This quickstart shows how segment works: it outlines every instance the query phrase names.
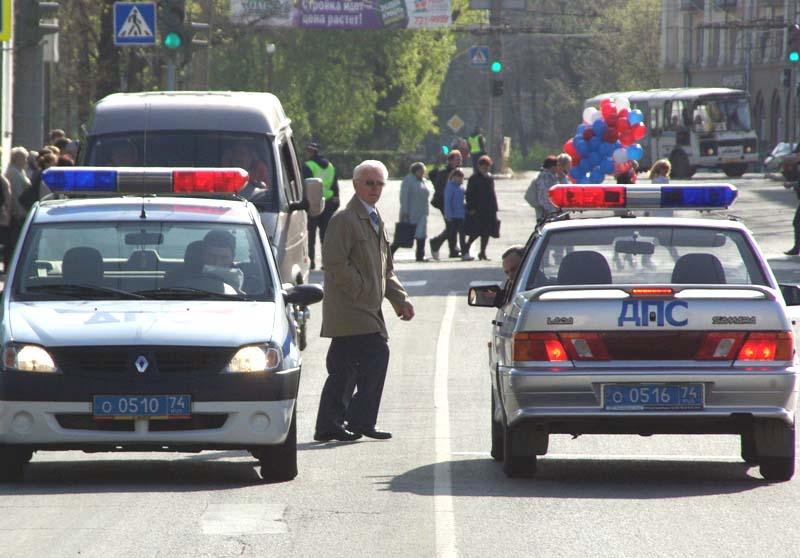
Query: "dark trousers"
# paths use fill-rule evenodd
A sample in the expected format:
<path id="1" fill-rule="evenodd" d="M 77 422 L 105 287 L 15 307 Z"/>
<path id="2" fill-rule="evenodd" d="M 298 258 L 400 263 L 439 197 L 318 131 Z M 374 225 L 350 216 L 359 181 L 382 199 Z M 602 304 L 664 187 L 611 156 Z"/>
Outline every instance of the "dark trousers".
<path id="1" fill-rule="evenodd" d="M 329 222 L 336 209 L 326 203 L 325 209 L 323 211 L 319 216 L 315 217 L 309 216 L 307 221 L 308 239 L 308 246 L 309 258 L 313 263 L 315 260 L 316 232 L 318 228 L 319 230 L 320 243 L 324 242 L 325 233 Z"/>
<path id="2" fill-rule="evenodd" d="M 447 225 L 448 241 L 454 247 L 456 243 L 456 239 L 458 239 L 458 243 L 462 255 L 467 254 L 468 250 L 466 242 L 463 224 L 464 224 L 464 219 L 451 219 L 446 221 Z"/>
<path id="3" fill-rule="evenodd" d="M 415 238 L 416 246 L 415 257 L 416 261 L 424 261 L 425 253 L 425 246 L 426 238 L 425 237 L 421 238 Z M 400 246 L 393 242 L 390 246 L 390 250 L 393 255 Z"/>
<path id="4" fill-rule="evenodd" d="M 4 273 L 8 273 L 10 261 L 12 256 L 20 234 L 22 222 L 14 218 L 12 218 L 10 223 L 6 229 L 3 240 L 3 255 Z"/>
<path id="5" fill-rule="evenodd" d="M 486 154 L 486 153 L 482 151 L 480 152 L 471 154 L 471 157 L 473 172 L 476 173 L 478 172 L 477 164 L 478 166 L 478 161 L 482 156 Z"/>
<path id="6" fill-rule="evenodd" d="M 456 253 L 456 247 L 455 238 L 450 238 L 447 226 L 440 234 L 439 234 L 431 238 L 431 246 L 432 250 L 438 251 L 443 243 L 447 240 L 449 250 L 449 254 L 452 258 Z M 443 218 L 447 221 L 442 210 L 440 210 Z"/>
<path id="7" fill-rule="evenodd" d="M 794 230 L 794 244 L 793 249 L 800 248 L 800 202 L 797 208 L 792 222 Z"/>
<path id="8" fill-rule="evenodd" d="M 480 249 L 479 256 L 482 258 L 486 256 L 485 252 L 489 241 L 490 236 L 488 233 L 479 235 L 480 241 Z M 478 237 L 477 235 L 473 236 L 471 235 L 467 241 L 467 246 L 468 250 L 472 244 Z"/>
<path id="9" fill-rule="evenodd" d="M 329 432 L 346 420 L 349 426 L 368 429 L 375 426 L 389 360 L 389 349 L 387 340 L 378 333 L 332 338 L 326 360 L 329 375 L 322 390 L 316 424 L 316 432 L 321 433 Z M 358 390 L 353 395 L 354 388 Z"/>

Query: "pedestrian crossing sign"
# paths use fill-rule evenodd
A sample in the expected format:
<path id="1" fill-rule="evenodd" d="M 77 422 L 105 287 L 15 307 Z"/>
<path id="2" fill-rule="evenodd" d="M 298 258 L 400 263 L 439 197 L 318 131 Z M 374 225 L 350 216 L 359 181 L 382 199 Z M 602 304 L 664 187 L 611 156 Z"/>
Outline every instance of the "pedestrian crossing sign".
<path id="1" fill-rule="evenodd" d="M 154 2 L 114 2 L 114 44 L 118 46 L 130 45 L 137 46 L 156 45 L 156 7 Z"/>
<path id="2" fill-rule="evenodd" d="M 11 38 L 11 24 L 12 4 L 11 0 L 0 0 L 0 41 L 9 41 Z"/>
<path id="3" fill-rule="evenodd" d="M 485 46 L 474 46 L 469 49 L 468 57 L 469 55 L 469 63 L 471 67 L 483 69 L 488 67 L 489 63 L 489 47 Z"/>

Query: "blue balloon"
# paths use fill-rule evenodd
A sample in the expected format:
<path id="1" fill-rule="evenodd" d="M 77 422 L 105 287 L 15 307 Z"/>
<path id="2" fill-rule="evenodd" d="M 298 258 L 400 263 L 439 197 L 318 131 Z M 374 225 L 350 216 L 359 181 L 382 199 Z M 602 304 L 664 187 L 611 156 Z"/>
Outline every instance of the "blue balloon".
<path id="1" fill-rule="evenodd" d="M 592 125 L 593 133 L 594 131 L 595 136 L 601 136 L 606 132 L 608 128 L 608 124 L 602 119 L 597 119 Z"/>
<path id="2" fill-rule="evenodd" d="M 591 172 L 590 177 L 591 183 L 595 183 L 598 184 L 603 182 L 605 175 L 603 171 L 598 168 L 596 168 Z"/>
<path id="3" fill-rule="evenodd" d="M 588 159 L 592 166 L 593 167 L 597 167 L 595 166 L 599 165 L 603 158 L 601 154 L 599 152 L 595 151 L 589 155 Z"/>
<path id="4" fill-rule="evenodd" d="M 582 175 L 579 180 L 578 178 L 578 183 L 581 184 L 589 184 L 591 183 L 591 179 L 586 175 Z"/>
<path id="5" fill-rule="evenodd" d="M 607 142 L 603 142 L 603 143 L 600 150 L 601 154 L 605 157 L 610 157 L 615 149 L 615 145 L 612 143 Z"/>
<path id="6" fill-rule="evenodd" d="M 599 150 L 603 142 L 601 137 L 595 135 L 588 141 L 591 151 L 595 152 Z"/>
<path id="7" fill-rule="evenodd" d="M 591 149 L 589 145 L 586 141 L 581 138 L 580 140 L 574 141 L 574 145 L 576 150 L 582 157 L 586 157 L 591 153 Z"/>
<path id="8" fill-rule="evenodd" d="M 613 159 L 609 158 L 605 158 L 601 163 L 600 167 L 604 174 L 612 174 L 614 171 L 614 163 Z"/>
<path id="9" fill-rule="evenodd" d="M 638 161 L 643 155 L 643 150 L 640 144 L 635 144 L 628 147 L 627 150 L 628 158 Z"/>
<path id="10" fill-rule="evenodd" d="M 629 122 L 632 126 L 639 123 L 643 122 L 644 118 L 642 111 L 638 109 L 634 109 L 629 112 L 628 117 Z"/>
<path id="11" fill-rule="evenodd" d="M 576 136 L 578 136 L 583 137 L 583 133 L 586 129 L 586 125 L 582 123 L 577 126 L 576 131 Z"/>
<path id="12" fill-rule="evenodd" d="M 590 172 L 592 165 L 590 161 L 584 157 L 577 166 L 582 175 L 583 174 Z"/>
<path id="13" fill-rule="evenodd" d="M 581 172 L 579 171 L 578 167 L 572 167 L 569 172 L 569 174 L 573 179 L 577 181 L 580 177 L 581 176 Z"/>

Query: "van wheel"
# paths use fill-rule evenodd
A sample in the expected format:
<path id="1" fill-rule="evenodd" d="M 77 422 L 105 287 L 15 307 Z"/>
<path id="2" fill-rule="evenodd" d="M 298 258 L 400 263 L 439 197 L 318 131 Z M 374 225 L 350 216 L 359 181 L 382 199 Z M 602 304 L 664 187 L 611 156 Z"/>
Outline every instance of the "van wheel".
<path id="1" fill-rule="evenodd" d="M 537 455 L 525 456 L 513 455 L 512 427 L 504 426 L 503 431 L 503 470 L 506 476 L 510 478 L 532 478 L 536 475 L 537 465 Z"/>
<path id="2" fill-rule="evenodd" d="M 727 177 L 733 177 L 737 178 L 742 176 L 745 172 L 747 168 L 747 163 L 739 163 L 727 165 L 722 169 Z"/>
<path id="3" fill-rule="evenodd" d="M 32 457 L 33 451 L 5 444 L 0 446 L 0 482 L 17 482 L 23 480 L 24 476 L 25 467 Z"/>
<path id="4" fill-rule="evenodd" d="M 503 430 L 503 426 L 502 422 L 495 419 L 496 406 L 494 394 L 493 388 L 491 392 L 491 450 L 490 454 L 495 461 L 502 461 L 504 456 Z"/>
<path id="5" fill-rule="evenodd" d="M 295 406 L 286 440 L 281 444 L 277 445 L 261 446 L 250 451 L 260 461 L 260 473 L 263 480 L 269 482 L 283 482 L 293 480 L 297 475 L 296 406 Z"/>
<path id="6" fill-rule="evenodd" d="M 759 461 L 756 446 L 755 437 L 752 431 L 742 433 L 740 436 L 741 444 L 741 456 L 744 461 L 749 464 L 754 465 L 758 464 Z"/>
<path id="7" fill-rule="evenodd" d="M 762 455 L 758 457 L 760 473 L 765 480 L 772 481 L 788 481 L 793 477 L 795 466 L 795 430 L 793 426 L 788 426 L 779 420 L 770 420 L 760 429 L 760 434 L 770 446 L 778 449 L 773 451 L 778 455 Z M 759 445 L 757 440 L 755 444 Z"/>
<path id="8" fill-rule="evenodd" d="M 683 151 L 678 150 L 672 153 L 670 157 L 670 161 L 672 168 L 671 176 L 675 178 L 680 179 L 689 178 L 693 173 L 690 166 L 689 159 Z"/>

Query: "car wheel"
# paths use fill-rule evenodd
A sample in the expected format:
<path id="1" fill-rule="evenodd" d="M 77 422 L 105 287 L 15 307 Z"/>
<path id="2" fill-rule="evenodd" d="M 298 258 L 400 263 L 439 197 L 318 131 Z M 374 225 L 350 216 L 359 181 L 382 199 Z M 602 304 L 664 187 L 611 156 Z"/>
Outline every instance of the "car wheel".
<path id="1" fill-rule="evenodd" d="M 506 476 L 510 478 L 534 478 L 537 468 L 537 455 L 525 456 L 513 455 L 512 430 L 509 426 L 503 426 L 503 470 Z"/>
<path id="2" fill-rule="evenodd" d="M 33 452 L 29 450 L 7 445 L 0 445 L 0 482 L 16 482 L 21 481 L 24 477 L 25 467 L 32 457 Z"/>
<path id="3" fill-rule="evenodd" d="M 683 151 L 677 150 L 670 155 L 670 161 L 672 169 L 671 176 L 677 179 L 682 179 L 689 178 L 693 173 L 690 166 L 689 159 Z"/>
<path id="4" fill-rule="evenodd" d="M 731 177 L 737 178 L 742 176 L 745 172 L 747 168 L 747 163 L 740 163 L 738 164 L 733 164 L 724 166 L 723 170 L 726 176 Z"/>
<path id="5" fill-rule="evenodd" d="M 754 465 L 758 463 L 758 457 L 756 447 L 755 437 L 751 431 L 740 434 L 741 444 L 741 457 L 746 463 Z"/>
<path id="6" fill-rule="evenodd" d="M 759 470 L 764 479 L 770 481 L 788 481 L 793 477 L 795 466 L 795 430 L 793 426 L 788 426 L 779 420 L 769 420 L 760 430 L 770 447 L 777 448 L 776 455 L 759 455 Z"/>
<path id="7" fill-rule="evenodd" d="M 297 475 L 296 408 L 292 416 L 289 430 L 285 441 L 278 445 L 262 446 L 250 452 L 259 460 L 261 477 L 266 482 L 284 482 L 294 479 Z"/>
<path id="8" fill-rule="evenodd" d="M 496 409 L 496 404 L 494 395 L 494 391 L 492 388 L 490 398 L 491 396 L 491 455 L 494 460 L 499 461 L 503 461 L 504 455 L 503 424 L 495 419 Z"/>

